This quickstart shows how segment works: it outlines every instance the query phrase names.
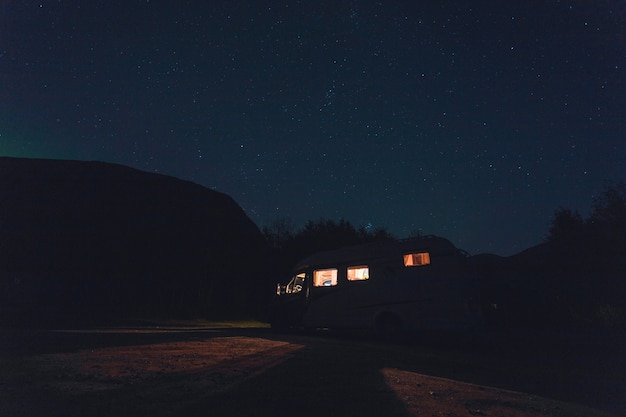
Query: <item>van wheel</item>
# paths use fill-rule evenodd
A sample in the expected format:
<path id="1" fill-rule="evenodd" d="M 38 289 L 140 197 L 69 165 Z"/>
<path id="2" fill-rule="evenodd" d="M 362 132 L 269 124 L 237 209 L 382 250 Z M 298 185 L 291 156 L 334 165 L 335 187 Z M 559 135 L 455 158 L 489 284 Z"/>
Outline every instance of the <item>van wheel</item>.
<path id="1" fill-rule="evenodd" d="M 377 337 L 384 341 L 393 342 L 398 342 L 404 340 L 404 333 L 402 323 L 399 317 L 392 313 L 383 313 L 376 319 L 375 330 Z"/>

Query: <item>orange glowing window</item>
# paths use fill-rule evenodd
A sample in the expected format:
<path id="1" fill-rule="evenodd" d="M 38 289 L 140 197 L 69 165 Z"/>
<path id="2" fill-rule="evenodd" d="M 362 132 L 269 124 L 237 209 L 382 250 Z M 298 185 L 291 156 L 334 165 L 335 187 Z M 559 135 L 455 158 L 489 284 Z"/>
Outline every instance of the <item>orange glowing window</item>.
<path id="1" fill-rule="evenodd" d="M 358 266 L 347 267 L 347 277 L 348 281 L 356 281 L 365 280 L 369 279 L 369 269 L 367 265 L 362 265 Z"/>
<path id="2" fill-rule="evenodd" d="M 428 252 L 420 252 L 418 253 L 410 253 L 404 255 L 404 264 L 406 267 L 421 266 L 430 264 L 430 256 Z"/>
<path id="3" fill-rule="evenodd" d="M 322 287 L 333 286 L 337 285 L 337 269 L 329 269 L 315 270 L 313 273 L 313 285 L 316 287 Z"/>

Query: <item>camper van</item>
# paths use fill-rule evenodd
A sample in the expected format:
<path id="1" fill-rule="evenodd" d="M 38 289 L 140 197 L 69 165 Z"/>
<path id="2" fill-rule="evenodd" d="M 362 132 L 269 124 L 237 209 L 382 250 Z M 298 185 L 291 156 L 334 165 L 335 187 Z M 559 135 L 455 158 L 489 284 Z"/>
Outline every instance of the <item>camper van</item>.
<path id="1" fill-rule="evenodd" d="M 427 236 L 400 240 L 391 240 L 368 244 L 348 247 L 316 254 L 301 261 L 296 267 L 290 281 L 286 285 L 278 284 L 271 312 L 271 323 L 273 328 L 340 329 L 353 329 L 371 331 L 386 338 L 427 330 L 470 330 L 482 324 L 478 287 L 474 282 L 466 253 L 458 249 L 448 240 L 434 236 Z"/>

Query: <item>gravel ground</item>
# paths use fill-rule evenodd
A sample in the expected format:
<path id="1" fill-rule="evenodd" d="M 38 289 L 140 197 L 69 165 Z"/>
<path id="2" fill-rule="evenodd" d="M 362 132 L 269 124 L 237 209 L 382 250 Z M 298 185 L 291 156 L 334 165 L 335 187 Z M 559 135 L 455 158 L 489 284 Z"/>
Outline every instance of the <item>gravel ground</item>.
<path id="1" fill-rule="evenodd" d="M 459 349 L 448 345 L 386 344 L 362 338 L 331 335 L 274 334 L 269 329 L 186 327 L 153 327 L 63 331 L 0 330 L 0 416 L 152 416 L 344 416 L 592 416 L 626 415 L 626 369 L 624 357 L 613 351 L 609 354 L 581 349 L 570 352 L 547 350 L 538 345 L 525 349 Z"/>

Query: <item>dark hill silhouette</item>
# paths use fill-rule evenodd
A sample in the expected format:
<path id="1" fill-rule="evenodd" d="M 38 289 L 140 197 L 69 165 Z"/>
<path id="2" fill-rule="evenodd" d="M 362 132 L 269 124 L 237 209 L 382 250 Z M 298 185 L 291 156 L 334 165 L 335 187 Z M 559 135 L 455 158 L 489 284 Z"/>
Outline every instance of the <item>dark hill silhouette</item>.
<path id="1" fill-rule="evenodd" d="M 570 239 L 562 241 L 547 241 L 508 257 L 484 254 L 471 257 L 479 277 L 488 320 L 497 327 L 510 329 L 533 329 L 567 331 L 614 331 L 618 330 L 624 335 L 626 312 L 624 308 L 626 297 L 624 245 L 613 247 L 614 242 L 603 243 L 600 237 L 589 237 L 584 240 Z M 626 342 L 622 337 L 620 343 Z"/>
<path id="2" fill-rule="evenodd" d="M 269 249 L 260 231 L 231 197 L 190 182 L 109 163 L 11 158 L 0 158 L 0 312 L 6 320 L 80 317 L 100 319 L 134 317 L 202 317 L 254 310 L 254 294 L 263 284 L 266 258 Z"/>

